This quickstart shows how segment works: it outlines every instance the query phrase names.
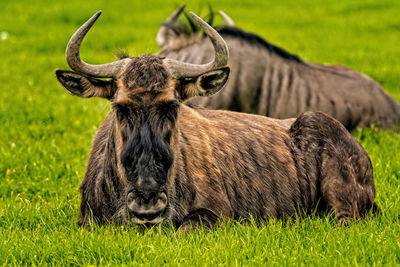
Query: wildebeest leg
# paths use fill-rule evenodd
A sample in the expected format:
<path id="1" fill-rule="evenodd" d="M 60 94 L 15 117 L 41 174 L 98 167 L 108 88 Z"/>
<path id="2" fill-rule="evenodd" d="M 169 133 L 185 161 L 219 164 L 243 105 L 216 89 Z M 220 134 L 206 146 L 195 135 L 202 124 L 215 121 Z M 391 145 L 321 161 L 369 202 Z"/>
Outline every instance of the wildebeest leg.
<path id="1" fill-rule="evenodd" d="M 357 203 L 358 188 L 355 179 L 355 172 L 351 165 L 347 164 L 347 162 L 340 162 L 335 155 L 331 156 L 324 152 L 322 156 L 321 173 L 321 181 L 320 188 L 323 200 L 327 205 L 336 215 L 339 221 L 345 223 L 349 223 L 354 219 L 360 219 L 360 214 Z"/>
<path id="2" fill-rule="evenodd" d="M 219 217 L 213 212 L 208 209 L 202 208 L 194 211 L 190 213 L 183 219 L 183 223 L 181 224 L 180 229 L 182 231 L 186 231 L 192 229 L 196 229 L 200 227 L 213 228 L 214 226 L 217 222 Z"/>
<path id="3" fill-rule="evenodd" d="M 303 162 L 304 168 L 310 183 L 316 183 L 317 196 L 321 198 L 323 203 L 331 210 L 335 213 L 338 219 L 343 222 L 348 223 L 354 219 L 358 219 L 370 210 L 374 204 L 375 190 L 373 178 L 372 164 L 365 150 L 338 121 L 327 115 L 319 112 L 305 112 L 293 124 L 289 132 L 292 137 L 294 148 L 297 153 L 299 161 Z"/>
<path id="4" fill-rule="evenodd" d="M 375 191 L 374 187 L 372 166 L 366 154 L 361 151 L 357 151 L 360 153 L 355 153 L 360 147 L 351 147 L 352 144 L 346 144 L 346 147 L 339 148 L 332 153 L 327 152 L 322 153 L 321 176 L 321 191 L 323 199 L 327 204 L 336 214 L 338 219 L 344 223 L 348 223 L 355 219 L 359 219 L 374 206 Z M 349 155 L 346 153 L 338 154 L 343 148 L 351 151 L 355 154 Z M 354 143 L 355 146 L 360 144 Z"/>

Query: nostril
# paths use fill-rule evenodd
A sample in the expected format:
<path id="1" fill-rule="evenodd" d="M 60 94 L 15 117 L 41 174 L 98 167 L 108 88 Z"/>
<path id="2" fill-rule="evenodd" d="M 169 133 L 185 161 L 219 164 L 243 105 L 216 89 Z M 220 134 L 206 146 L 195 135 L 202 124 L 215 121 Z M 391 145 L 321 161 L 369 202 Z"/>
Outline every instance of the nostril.
<path id="1" fill-rule="evenodd" d="M 130 192 L 127 196 L 127 202 L 130 203 L 133 201 L 134 201 L 135 196 L 133 192 Z"/>
<path id="2" fill-rule="evenodd" d="M 161 192 L 158 196 L 158 201 L 162 201 L 160 202 L 165 203 L 167 202 L 167 195 L 163 192 Z"/>
<path id="3" fill-rule="evenodd" d="M 161 199 L 160 200 L 160 193 L 153 191 L 135 191 L 137 192 L 131 191 L 133 192 L 129 192 L 126 197 L 127 203 L 129 203 L 138 202 L 136 203 L 140 205 L 147 204 L 156 204 L 157 201 L 161 200 L 166 199 L 165 193 L 161 193 L 162 194 L 164 194 L 165 197 L 161 197 Z"/>

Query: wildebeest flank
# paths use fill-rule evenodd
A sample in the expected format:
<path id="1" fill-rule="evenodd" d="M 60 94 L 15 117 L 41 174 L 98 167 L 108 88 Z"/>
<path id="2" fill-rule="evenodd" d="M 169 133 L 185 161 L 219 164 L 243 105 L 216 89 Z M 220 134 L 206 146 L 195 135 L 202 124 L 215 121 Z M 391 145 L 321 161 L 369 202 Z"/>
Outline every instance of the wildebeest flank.
<path id="1" fill-rule="evenodd" d="M 348 130 L 373 124 L 383 127 L 389 127 L 400 123 L 400 104 L 386 93 L 379 84 L 367 76 L 339 65 L 324 65 L 308 62 L 268 42 L 256 35 L 233 26 L 233 22 L 228 19 L 228 26 L 217 27 L 219 33 L 228 44 L 230 55 L 228 64 L 231 69 L 231 77 L 224 90 L 217 94 L 207 98 L 197 98 L 190 101 L 204 107 L 215 109 L 223 109 L 258 114 L 276 118 L 288 118 L 295 117 L 305 111 L 321 111 L 332 116 L 341 122 Z M 213 55 L 213 49 L 208 39 L 193 27 L 189 29 L 177 20 L 185 6 L 181 6 L 162 26 L 157 37 L 157 42 L 161 49 L 159 55 L 191 63 L 200 64 L 209 61 Z"/>
<path id="2" fill-rule="evenodd" d="M 317 112 L 306 112 L 296 119 L 281 120 L 255 115 L 226 111 L 190 107 L 182 102 L 194 96 L 206 96 L 215 93 L 225 85 L 229 74 L 227 45 L 214 29 L 199 18 L 192 15 L 212 41 L 215 49 L 214 59 L 206 65 L 191 65 L 157 56 L 144 56 L 121 59 L 112 63 L 100 65 L 90 65 L 80 60 L 79 51 L 81 41 L 101 13 L 97 13 L 90 19 L 72 36 L 67 48 L 67 62 L 74 71 L 57 70 L 57 78 L 72 94 L 82 97 L 99 96 L 110 100 L 113 108 L 100 127 L 94 140 L 84 180 L 80 188 L 82 196 L 79 220 L 80 225 L 90 223 L 90 217 L 101 223 L 109 221 L 128 223 L 164 223 L 180 226 L 184 229 L 196 226 L 200 219 L 211 227 L 219 217 L 236 219 L 247 218 L 252 215 L 260 219 L 290 217 L 302 212 L 309 214 L 320 204 L 320 209 L 334 211 L 338 218 L 346 221 L 361 217 L 373 206 L 375 194 L 372 165 L 367 154 L 362 147 L 339 122 L 327 115 Z M 108 81 L 95 79 L 94 77 L 111 77 Z"/>

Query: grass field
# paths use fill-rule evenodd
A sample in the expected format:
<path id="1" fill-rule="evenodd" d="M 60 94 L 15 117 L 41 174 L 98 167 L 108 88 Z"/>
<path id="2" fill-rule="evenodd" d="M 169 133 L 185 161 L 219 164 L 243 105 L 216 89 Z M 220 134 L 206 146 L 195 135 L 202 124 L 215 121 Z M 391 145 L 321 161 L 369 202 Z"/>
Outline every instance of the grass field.
<path id="1" fill-rule="evenodd" d="M 330 216 L 321 216 L 283 225 L 281 221 L 270 221 L 259 227 L 232 223 L 210 232 L 177 233 L 174 229 L 158 226 L 148 230 L 110 226 L 81 229 L 76 226 L 80 197 L 77 189 L 83 177 L 92 138 L 110 108 L 108 101 L 97 99 L 84 100 L 70 95 L 56 80 L 54 73 L 56 68 L 68 68 L 64 56 L 65 47 L 72 33 L 87 19 L 101 9 L 103 14 L 82 46 L 82 56 L 89 63 L 104 63 L 114 60 L 113 52 L 124 48 L 132 55 L 157 52 L 155 37 L 159 25 L 179 3 L 175 1 L 96 1 L 0 0 L 0 261 L 0 265 L 129 265 L 134 264 L 153 265 L 160 264 L 183 265 L 262 265 L 266 264 L 287 265 L 400 265 L 400 221 L 396 219 L 400 212 L 400 133 L 370 128 L 352 132 L 367 150 L 373 162 L 377 193 L 377 202 L 382 210 L 382 215 L 369 217 L 348 227 L 338 226 Z M 342 64 L 369 75 L 382 84 L 389 93 L 400 102 L 400 1 L 341 0 L 333 1 L 274 1 L 224 0 L 212 3 L 215 9 L 222 9 L 231 16 L 239 27 L 258 34 L 270 41 L 315 62 Z M 186 1 L 188 10 L 199 11 L 199 2 Z"/>

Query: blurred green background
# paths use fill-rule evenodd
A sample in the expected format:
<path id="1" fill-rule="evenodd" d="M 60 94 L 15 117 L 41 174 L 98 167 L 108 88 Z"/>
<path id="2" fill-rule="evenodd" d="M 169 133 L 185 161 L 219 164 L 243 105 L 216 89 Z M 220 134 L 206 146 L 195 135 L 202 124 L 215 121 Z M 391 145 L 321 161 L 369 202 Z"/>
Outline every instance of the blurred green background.
<path id="1" fill-rule="evenodd" d="M 367 150 L 374 165 L 378 203 L 384 213 L 377 217 L 370 217 L 349 227 L 340 227 L 329 216 L 306 219 L 293 224 L 285 225 L 278 221 L 272 221 L 263 226 L 229 224 L 213 232 L 199 232 L 180 234 L 173 229 L 160 226 L 144 231 L 129 227 L 94 227 L 90 230 L 76 227 L 80 197 L 77 189 L 83 177 L 92 138 L 110 108 L 108 101 L 97 99 L 82 99 L 72 96 L 57 82 L 54 72 L 56 68 L 68 69 L 64 53 L 67 42 L 76 29 L 98 10 L 104 12 L 83 43 L 81 54 L 85 61 L 96 64 L 115 60 L 114 52 L 124 48 L 131 56 L 158 52 L 155 37 L 160 25 L 181 2 L 173 1 L 51 1 L 47 0 L 29 1 L 0 0 L 0 259 L 0 265 L 51 264 L 105 265 L 139 263 L 144 265 L 159 264 L 187 265 L 244 264 L 296 264 L 335 265 L 400 263 L 400 224 L 396 219 L 400 211 L 400 136 L 398 132 L 384 131 L 373 128 L 359 130 L 352 133 Z M 386 91 L 400 101 L 400 1 L 393 0 L 373 1 L 297 1 L 293 0 L 275 1 L 186 1 L 187 9 L 206 16 L 209 2 L 216 11 L 221 9 L 233 19 L 238 27 L 257 34 L 269 41 L 313 62 L 341 64 L 368 75 L 382 84 Z M 217 24 L 223 21 L 218 17 Z"/>

